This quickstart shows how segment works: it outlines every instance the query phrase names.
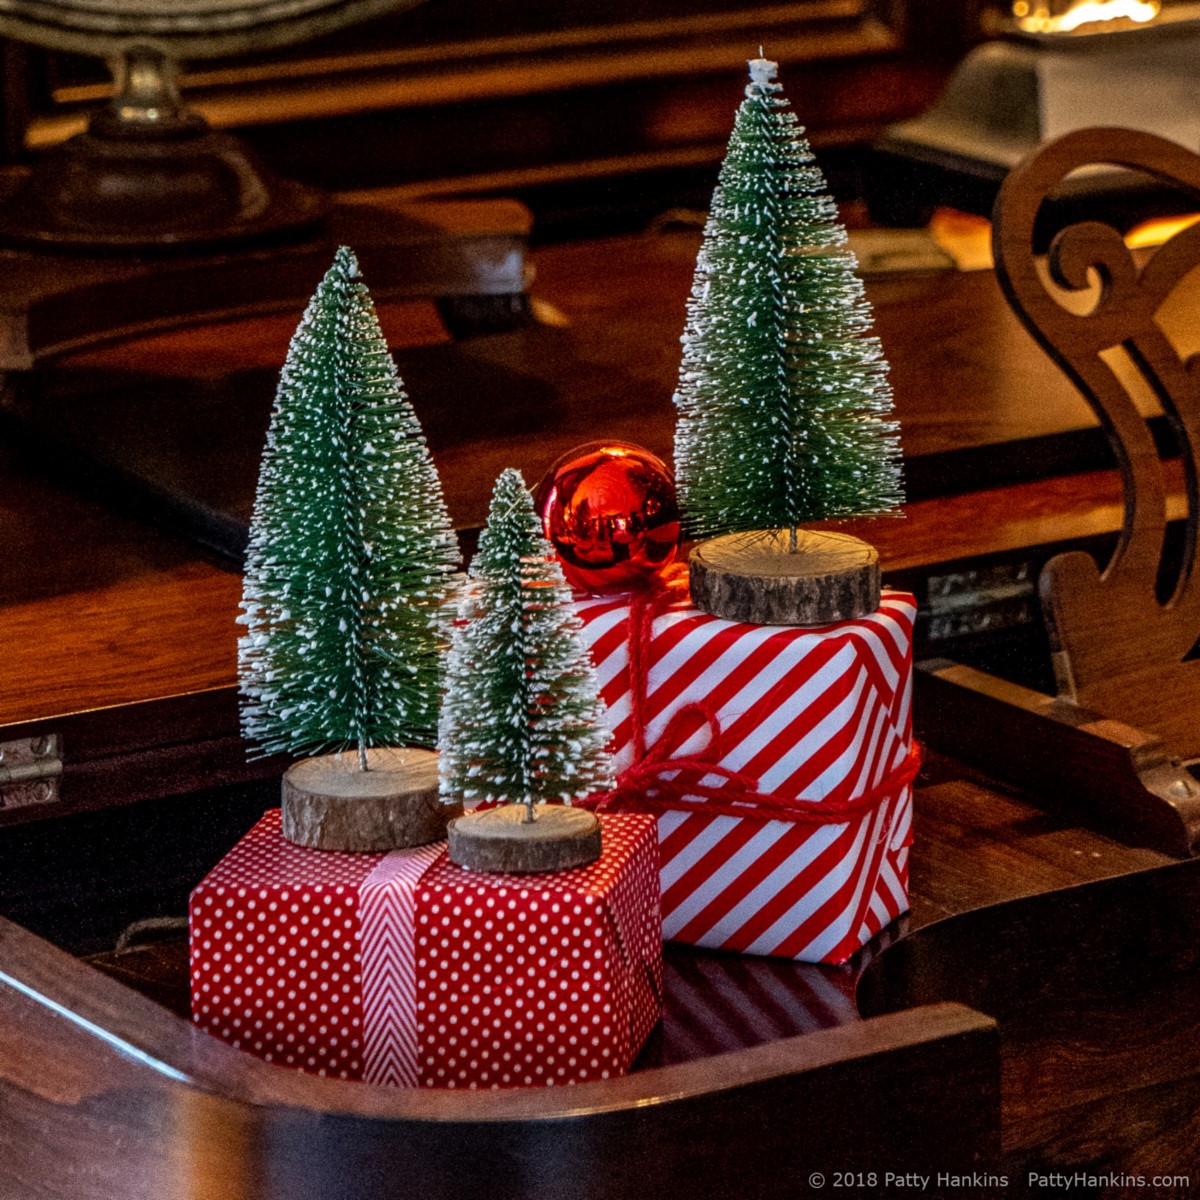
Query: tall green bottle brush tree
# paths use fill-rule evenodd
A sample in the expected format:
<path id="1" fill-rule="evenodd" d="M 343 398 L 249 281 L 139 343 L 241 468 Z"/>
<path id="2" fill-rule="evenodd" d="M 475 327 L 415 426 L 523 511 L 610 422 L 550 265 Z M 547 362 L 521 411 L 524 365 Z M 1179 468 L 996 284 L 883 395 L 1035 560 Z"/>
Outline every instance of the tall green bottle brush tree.
<path id="1" fill-rule="evenodd" d="M 295 765 L 284 778 L 285 830 L 290 815 L 297 821 L 305 804 L 317 806 L 304 818 L 312 828 L 293 839 L 328 848 L 381 849 L 376 836 L 370 847 L 332 843 L 367 836 L 365 829 L 383 819 L 380 798 L 411 792 L 413 763 L 428 792 L 437 765 L 411 752 L 398 759 L 381 748 L 432 746 L 435 741 L 444 643 L 458 550 L 436 471 L 414 411 L 393 362 L 353 252 L 342 246 L 309 304 L 293 339 L 281 374 L 257 488 L 245 566 L 239 656 L 243 732 L 265 752 L 322 756 Z"/>
<path id="2" fill-rule="evenodd" d="M 806 624 L 859 614 L 849 609 L 878 604 L 878 567 L 869 546 L 835 534 L 832 539 L 800 531 L 805 522 L 892 511 L 901 501 L 899 448 L 886 363 L 846 234 L 803 132 L 775 80 L 776 63 L 754 59 L 713 198 L 689 301 L 677 393 L 676 473 L 686 528 L 695 537 L 716 539 L 699 547 L 692 563 L 693 591 L 701 605 L 737 619 Z M 873 559 L 874 589 L 862 565 Z"/>

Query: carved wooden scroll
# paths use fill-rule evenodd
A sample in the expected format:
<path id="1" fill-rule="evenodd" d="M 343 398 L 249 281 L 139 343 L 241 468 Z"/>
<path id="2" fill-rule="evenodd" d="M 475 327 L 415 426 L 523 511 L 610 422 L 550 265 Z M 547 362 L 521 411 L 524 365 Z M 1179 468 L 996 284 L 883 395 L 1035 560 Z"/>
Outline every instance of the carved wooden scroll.
<path id="1" fill-rule="evenodd" d="M 1034 225 L 1044 196 L 1074 170 L 1092 164 L 1114 164 L 1140 171 L 1195 193 L 1200 211 L 1200 156 L 1156 136 L 1122 129 L 1094 129 L 1071 134 L 1051 144 L 1012 172 L 997 199 L 993 237 L 998 276 L 1011 304 L 1028 329 L 1079 388 L 1096 413 L 1112 445 L 1124 482 L 1124 522 L 1116 552 L 1102 570 L 1088 553 L 1074 551 L 1049 561 L 1039 582 L 1061 696 L 1082 707 L 1157 734 L 1180 761 L 1200 758 L 1200 661 L 1188 658 L 1200 636 L 1200 572 L 1197 568 L 1198 489 L 1197 456 L 1200 443 L 1200 356 L 1181 357 L 1156 320 L 1167 298 L 1200 263 L 1200 224 L 1177 233 L 1140 266 L 1116 230 L 1093 220 L 1070 226 L 1054 237 L 1048 259 L 1049 286 L 1033 252 Z M 1186 530 L 1177 566 L 1163 564 L 1167 514 L 1163 464 L 1136 398 L 1140 379 L 1159 402 L 1179 445 L 1187 494 Z M 1071 299 L 1096 293 L 1095 304 L 1065 306 L 1052 292 Z M 1200 327 L 1200 291 L 1198 287 L 1195 325 Z"/>

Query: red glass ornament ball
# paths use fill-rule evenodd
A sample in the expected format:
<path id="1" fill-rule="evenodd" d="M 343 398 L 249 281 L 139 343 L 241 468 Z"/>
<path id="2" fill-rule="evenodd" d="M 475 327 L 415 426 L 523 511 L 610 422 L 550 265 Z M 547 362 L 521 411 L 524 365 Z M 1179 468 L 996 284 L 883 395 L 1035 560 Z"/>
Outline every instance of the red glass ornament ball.
<path id="1" fill-rule="evenodd" d="M 672 471 L 661 459 L 642 447 L 621 441 L 598 441 L 579 446 L 556 461 L 537 489 L 536 501 L 546 535 L 556 550 L 568 582 L 577 589 L 593 591 L 630 590 L 647 584 L 675 559 L 680 539 L 680 519 Z"/>

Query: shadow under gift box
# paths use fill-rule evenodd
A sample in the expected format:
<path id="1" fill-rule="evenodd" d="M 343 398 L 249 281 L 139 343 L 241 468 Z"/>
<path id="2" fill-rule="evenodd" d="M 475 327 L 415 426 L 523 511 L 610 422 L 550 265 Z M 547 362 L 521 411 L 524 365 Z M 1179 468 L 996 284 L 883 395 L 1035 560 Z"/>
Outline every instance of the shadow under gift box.
<path id="1" fill-rule="evenodd" d="M 911 838 L 913 754 L 911 722 L 912 632 L 917 604 L 910 594 L 885 590 L 879 610 L 862 619 L 816 628 L 749 625 L 719 619 L 695 609 L 678 580 L 663 610 L 654 615 L 646 644 L 644 696 L 637 702 L 630 666 L 631 632 L 639 622 L 636 594 L 575 598 L 600 681 L 618 771 L 625 774 L 616 808 L 656 814 L 660 844 L 664 938 L 723 950 L 840 964 L 908 907 L 908 849 Z M 724 778 L 696 767 L 674 770 L 671 762 L 698 757 L 751 781 L 759 799 L 747 801 L 746 815 L 711 815 L 712 801 L 688 793 L 678 780 L 721 789 Z M 813 806 L 851 810 L 850 820 L 817 824 Z M 634 705 L 640 702 L 646 755 L 637 763 Z M 710 714 L 687 723 L 688 707 Z M 673 783 L 682 796 L 663 802 Z"/>
<path id="2" fill-rule="evenodd" d="M 192 892 L 189 915 L 193 1020 L 228 1043 L 275 1063 L 330 1076 L 398 1086 L 487 1088 L 571 1083 L 617 1076 L 627 1070 L 662 1013 L 662 942 L 654 820 L 644 815 L 602 816 L 604 847 L 600 860 L 586 867 L 542 876 L 473 873 L 449 863 L 443 842 L 382 855 L 309 850 L 282 839 L 279 810 L 270 810 Z"/>

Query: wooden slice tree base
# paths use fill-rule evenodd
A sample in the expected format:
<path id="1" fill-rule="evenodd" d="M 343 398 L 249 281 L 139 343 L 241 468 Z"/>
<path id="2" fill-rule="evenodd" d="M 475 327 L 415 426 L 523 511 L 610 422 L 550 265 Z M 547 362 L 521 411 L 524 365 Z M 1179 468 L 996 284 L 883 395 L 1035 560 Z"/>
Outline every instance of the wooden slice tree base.
<path id="1" fill-rule="evenodd" d="M 462 812 L 461 805 L 446 805 L 438 795 L 438 760 L 436 752 L 414 748 L 367 750 L 368 770 L 360 770 L 356 750 L 303 760 L 288 768 L 282 782 L 282 824 L 284 836 L 296 844 L 315 849 L 363 852 L 379 852 L 424 844 L 444 837 L 448 820 Z"/>
<path id="2" fill-rule="evenodd" d="M 878 555 L 873 546 L 846 534 L 800 530 L 793 553 L 789 530 L 730 534 L 700 543 L 693 549 L 689 561 L 691 595 L 696 606 L 714 616 L 749 624 L 815 626 L 858 618 L 878 609 L 881 597 L 881 580 Z"/>
<path id="3" fill-rule="evenodd" d="M 535 806 L 535 820 L 527 823 L 525 804 L 509 804 L 500 807 L 467 814 L 451 822 L 448 829 L 449 855 L 452 862 L 469 870 L 506 873 L 536 873 L 569 869 L 595 862 L 601 854 L 601 829 L 599 820 L 587 810 L 559 805 L 541 804 Z"/>

